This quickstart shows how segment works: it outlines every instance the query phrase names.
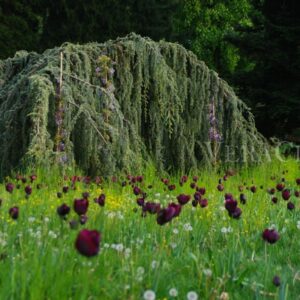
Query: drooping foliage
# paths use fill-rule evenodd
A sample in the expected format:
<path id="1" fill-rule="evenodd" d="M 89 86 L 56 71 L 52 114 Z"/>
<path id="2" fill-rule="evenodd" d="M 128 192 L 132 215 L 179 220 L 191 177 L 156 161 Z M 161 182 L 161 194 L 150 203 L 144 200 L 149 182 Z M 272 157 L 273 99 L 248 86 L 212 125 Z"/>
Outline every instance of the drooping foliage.
<path id="1" fill-rule="evenodd" d="M 1 173 L 5 174 L 13 167 L 19 165 L 21 161 L 30 159 L 38 163 L 58 161 L 63 164 L 69 164 L 74 162 L 87 172 L 109 175 L 118 170 L 129 170 L 141 168 L 149 158 L 153 159 L 160 169 L 186 171 L 194 167 L 214 164 L 220 161 L 249 163 L 260 160 L 265 153 L 266 144 L 264 139 L 256 130 L 252 114 L 243 102 L 238 99 L 231 88 L 192 53 L 179 45 L 162 41 L 157 43 L 137 35 L 133 34 L 126 37 L 100 44 L 92 43 L 84 45 L 64 44 L 60 47 L 48 50 L 42 54 L 19 52 L 13 58 L 0 61 L 0 142 L 2 146 L 0 150 Z M 63 51 L 63 79 L 60 83 L 60 55 Z"/>

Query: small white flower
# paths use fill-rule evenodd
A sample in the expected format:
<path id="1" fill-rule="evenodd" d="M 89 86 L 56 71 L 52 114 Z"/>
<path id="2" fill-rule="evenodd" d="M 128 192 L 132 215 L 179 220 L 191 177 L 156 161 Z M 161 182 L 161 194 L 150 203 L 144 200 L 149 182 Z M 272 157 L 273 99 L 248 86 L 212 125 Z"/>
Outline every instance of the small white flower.
<path id="1" fill-rule="evenodd" d="M 131 249 L 130 248 L 126 248 L 124 252 L 125 256 L 125 258 L 126 258 L 130 257 L 131 253 Z"/>
<path id="2" fill-rule="evenodd" d="M 212 275 L 212 271 L 209 269 L 204 269 L 203 272 L 207 277 L 211 277 Z"/>
<path id="3" fill-rule="evenodd" d="M 156 299 L 156 295 L 154 291 L 150 290 L 147 290 L 145 291 L 143 296 L 144 300 L 154 300 Z"/>
<path id="4" fill-rule="evenodd" d="M 187 231 L 192 231 L 193 229 L 193 228 L 190 223 L 187 223 L 183 225 L 184 229 Z"/>
<path id="5" fill-rule="evenodd" d="M 106 243 L 102 246 L 105 248 L 109 248 L 111 246 L 107 243 Z"/>
<path id="6" fill-rule="evenodd" d="M 176 228 L 174 228 L 173 231 L 174 234 L 178 234 L 179 232 L 180 231 Z"/>
<path id="7" fill-rule="evenodd" d="M 223 211 L 225 211 L 226 208 L 224 206 L 220 206 L 220 210 Z"/>
<path id="8" fill-rule="evenodd" d="M 300 229 L 300 221 L 297 221 L 297 228 Z"/>
<path id="9" fill-rule="evenodd" d="M 115 251 L 122 252 L 124 248 L 123 244 L 117 244 L 115 248 L 117 250 Z"/>
<path id="10" fill-rule="evenodd" d="M 178 290 L 175 288 L 171 288 L 169 291 L 169 295 L 172 297 L 177 297 L 178 295 Z"/>
<path id="11" fill-rule="evenodd" d="M 127 290 L 131 289 L 130 288 L 130 285 L 128 284 L 126 285 L 125 285 L 124 289 Z"/>
<path id="12" fill-rule="evenodd" d="M 283 227 L 281 231 L 283 233 L 285 233 L 287 229 L 285 228 L 287 227 Z"/>
<path id="13" fill-rule="evenodd" d="M 151 264 L 152 269 L 154 269 L 158 267 L 159 265 L 159 263 L 155 260 L 153 260 Z"/>
<path id="14" fill-rule="evenodd" d="M 159 198 L 161 194 L 160 193 L 156 193 L 154 196 L 157 198 Z"/>
<path id="15" fill-rule="evenodd" d="M 114 249 L 116 249 L 117 245 L 113 243 L 112 245 L 111 243 L 111 248 Z"/>
<path id="16" fill-rule="evenodd" d="M 192 291 L 191 291 L 187 293 L 187 299 L 190 300 L 197 300 L 198 298 L 198 294 L 196 292 Z"/>
<path id="17" fill-rule="evenodd" d="M 229 226 L 227 229 L 227 230 L 229 233 L 233 232 L 233 228 Z"/>
<path id="18" fill-rule="evenodd" d="M 176 243 L 172 243 L 170 244 L 171 248 L 175 249 L 177 246 L 177 244 Z"/>
<path id="19" fill-rule="evenodd" d="M 32 223 L 35 221 L 35 217 L 29 217 L 28 220 L 31 224 Z"/>
<path id="20" fill-rule="evenodd" d="M 57 238 L 57 234 L 54 232 L 50 230 L 48 234 L 51 238 L 56 239 Z"/>
<path id="21" fill-rule="evenodd" d="M 225 234 L 228 232 L 226 227 L 222 227 L 221 230 L 222 233 Z"/>
<path id="22" fill-rule="evenodd" d="M 48 217 L 45 217 L 44 220 L 47 224 L 50 220 Z"/>
<path id="23" fill-rule="evenodd" d="M 146 270 L 142 267 L 138 267 L 137 270 L 138 275 L 143 275 L 145 271 Z"/>

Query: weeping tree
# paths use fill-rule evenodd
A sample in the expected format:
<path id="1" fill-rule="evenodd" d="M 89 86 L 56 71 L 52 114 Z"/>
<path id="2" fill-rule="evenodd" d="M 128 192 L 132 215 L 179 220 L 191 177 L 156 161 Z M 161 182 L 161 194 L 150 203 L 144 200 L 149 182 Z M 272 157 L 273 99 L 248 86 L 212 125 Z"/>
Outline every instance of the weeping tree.
<path id="1" fill-rule="evenodd" d="M 1 175 L 6 174 L 13 168 L 25 163 L 44 164 L 58 163 L 62 165 L 75 164 L 90 174 L 100 173 L 108 175 L 120 170 L 132 171 L 142 168 L 148 160 L 154 161 L 158 169 L 170 171 L 175 170 L 186 171 L 206 165 L 211 166 L 222 162 L 241 163 L 251 163 L 259 161 L 264 157 L 267 144 L 265 140 L 256 130 L 253 116 L 246 105 L 238 99 L 231 88 L 192 53 L 179 45 L 162 41 L 158 43 L 131 33 L 129 36 L 101 44 L 93 43 L 78 45 L 68 43 L 56 48 L 47 50 L 42 54 L 18 51 L 13 58 L 0 61 L 0 151 Z"/>

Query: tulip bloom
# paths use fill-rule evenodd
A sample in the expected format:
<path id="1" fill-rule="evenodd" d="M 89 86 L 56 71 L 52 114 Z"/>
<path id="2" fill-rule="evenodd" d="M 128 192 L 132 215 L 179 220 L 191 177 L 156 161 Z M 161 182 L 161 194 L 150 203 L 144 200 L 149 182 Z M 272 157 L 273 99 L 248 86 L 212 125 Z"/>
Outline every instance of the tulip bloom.
<path id="1" fill-rule="evenodd" d="M 284 189 L 285 185 L 283 183 L 279 183 L 276 185 L 276 189 L 279 191 L 282 191 Z"/>
<path id="2" fill-rule="evenodd" d="M 69 214 L 70 210 L 70 207 L 66 204 L 65 203 L 63 204 L 57 208 L 57 212 L 59 216 L 64 217 L 68 214 Z"/>
<path id="3" fill-rule="evenodd" d="M 208 200 L 206 199 L 201 199 L 199 202 L 200 206 L 203 208 L 205 208 L 208 204 Z"/>
<path id="4" fill-rule="evenodd" d="M 218 191 L 220 191 L 220 192 L 224 190 L 224 185 L 220 184 L 217 186 Z"/>
<path id="5" fill-rule="evenodd" d="M 296 209 L 295 208 L 295 207 L 294 203 L 290 202 L 288 202 L 287 205 L 287 209 L 292 210 Z"/>
<path id="6" fill-rule="evenodd" d="M 168 206 L 168 207 L 172 207 L 176 210 L 175 211 L 174 217 L 178 217 L 181 212 L 181 205 L 179 204 L 174 203 L 170 203 Z"/>
<path id="7" fill-rule="evenodd" d="M 288 201 L 291 195 L 289 190 L 288 189 L 284 189 L 282 192 L 282 198 L 287 201 L 287 199 Z"/>
<path id="8" fill-rule="evenodd" d="M 160 209 L 160 205 L 159 203 L 151 202 L 146 202 L 144 206 L 143 207 L 143 211 L 145 212 L 149 212 L 150 214 L 154 214 L 158 213 Z"/>
<path id="9" fill-rule="evenodd" d="M 18 220 L 19 212 L 19 208 L 17 207 L 13 207 L 9 209 L 9 214 L 11 217 L 11 218 L 16 220 L 17 218 Z"/>
<path id="10" fill-rule="evenodd" d="M 79 215 L 85 215 L 88 209 L 89 203 L 87 199 L 75 199 L 74 202 L 74 207 L 73 205 L 75 212 Z"/>
<path id="11" fill-rule="evenodd" d="M 104 207 L 105 203 L 106 195 L 105 194 L 101 194 L 95 202 L 97 202 L 100 206 Z"/>
<path id="12" fill-rule="evenodd" d="M 274 276 L 272 281 L 275 286 L 278 287 L 280 286 L 280 277 L 278 276 Z"/>
<path id="13" fill-rule="evenodd" d="M 79 253 L 85 256 L 89 257 L 97 255 L 99 251 L 100 247 L 101 233 L 95 230 L 89 230 L 85 229 L 80 231 L 75 242 L 75 246 Z"/>
<path id="14" fill-rule="evenodd" d="M 246 199 L 247 201 L 245 194 L 240 194 L 240 201 L 242 204 L 246 204 Z"/>
<path id="15" fill-rule="evenodd" d="M 184 205 L 189 202 L 189 201 L 191 197 L 190 195 L 181 194 L 177 196 L 177 198 L 178 202 L 182 205 Z"/>
<path id="16" fill-rule="evenodd" d="M 10 193 L 12 193 L 14 188 L 14 184 L 12 183 L 7 183 L 5 187 L 6 187 L 6 191 Z"/>
<path id="17" fill-rule="evenodd" d="M 263 232 L 262 236 L 263 240 L 264 240 L 269 243 L 272 244 L 273 244 L 279 240 L 280 236 L 278 232 L 274 229 L 265 229 Z"/>
<path id="18" fill-rule="evenodd" d="M 136 186 L 133 188 L 133 192 L 136 196 L 140 194 L 141 193 L 141 189 L 138 187 Z"/>
<path id="19" fill-rule="evenodd" d="M 26 195 L 29 195 L 27 196 L 31 195 L 32 191 L 32 189 L 29 185 L 25 187 L 25 191 Z"/>
<path id="20" fill-rule="evenodd" d="M 158 214 L 157 218 L 157 222 L 159 225 L 163 225 L 172 220 L 172 219 L 175 215 L 176 211 L 174 207 L 170 206 L 166 208 L 159 211 Z"/>

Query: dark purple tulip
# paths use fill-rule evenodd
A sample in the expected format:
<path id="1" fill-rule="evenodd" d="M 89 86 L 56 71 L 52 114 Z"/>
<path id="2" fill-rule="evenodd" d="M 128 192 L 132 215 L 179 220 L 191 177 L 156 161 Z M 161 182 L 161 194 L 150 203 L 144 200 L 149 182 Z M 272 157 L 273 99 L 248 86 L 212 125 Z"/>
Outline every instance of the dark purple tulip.
<path id="1" fill-rule="evenodd" d="M 282 198 L 287 201 L 287 199 L 288 201 L 291 195 L 289 190 L 288 189 L 284 189 L 282 192 Z"/>
<path id="2" fill-rule="evenodd" d="M 274 276 L 272 281 L 275 286 L 278 287 L 280 286 L 281 282 L 280 281 L 280 277 L 276 275 L 277 276 Z"/>
<path id="3" fill-rule="evenodd" d="M 181 205 L 179 204 L 174 203 L 170 203 L 168 206 L 168 207 L 172 207 L 176 210 L 175 211 L 174 217 L 178 217 L 181 211 Z"/>
<path id="4" fill-rule="evenodd" d="M 193 176 L 193 181 L 196 182 L 198 181 L 199 177 L 197 176 Z"/>
<path id="5" fill-rule="evenodd" d="M 195 181 L 194 183 L 193 181 L 191 184 L 190 182 L 190 187 L 193 189 L 195 189 L 196 185 Z"/>
<path id="6" fill-rule="evenodd" d="M 168 186 L 169 191 L 175 190 L 176 188 L 177 187 L 173 184 Z"/>
<path id="7" fill-rule="evenodd" d="M 276 189 L 279 191 L 282 191 L 284 189 L 285 185 L 283 183 L 279 183 L 276 185 Z"/>
<path id="8" fill-rule="evenodd" d="M 235 207 L 237 208 L 231 213 L 228 214 L 235 219 L 239 219 L 242 213 L 242 211 L 239 207 Z"/>
<path id="9" fill-rule="evenodd" d="M 124 180 L 121 184 L 122 187 L 125 187 L 127 184 L 126 180 L 125 182 Z"/>
<path id="10" fill-rule="evenodd" d="M 300 191 L 295 191 L 294 195 L 295 193 L 295 197 L 299 198 L 300 196 Z"/>
<path id="11" fill-rule="evenodd" d="M 102 193 L 98 198 L 97 200 L 96 198 L 96 202 L 101 206 L 104 207 L 105 205 L 105 203 L 106 195 Z"/>
<path id="12" fill-rule="evenodd" d="M 201 188 L 197 188 L 197 190 L 201 195 L 205 195 L 206 191 L 207 190 L 203 187 Z"/>
<path id="13" fill-rule="evenodd" d="M 271 195 L 275 194 L 276 191 L 275 188 L 270 188 L 272 189 L 268 189 L 268 193 Z"/>
<path id="14" fill-rule="evenodd" d="M 287 209 L 292 210 L 296 209 L 295 208 L 295 207 L 294 203 L 290 202 L 288 202 L 287 205 Z"/>
<path id="15" fill-rule="evenodd" d="M 300 178 L 297 178 L 296 180 L 296 184 L 299 185 L 300 185 Z"/>
<path id="16" fill-rule="evenodd" d="M 117 177 L 116 176 L 112 176 L 111 181 L 114 183 L 118 182 L 117 181 Z"/>
<path id="17" fill-rule="evenodd" d="M 69 187 L 68 186 L 64 186 L 62 189 L 63 193 L 67 193 L 69 189 Z"/>
<path id="18" fill-rule="evenodd" d="M 99 232 L 95 230 L 90 230 L 84 229 L 79 232 L 79 233 L 75 242 L 75 246 L 79 253 L 85 256 L 89 257 L 97 255 L 99 251 L 100 245 L 101 236 L 100 232 Z"/>
<path id="19" fill-rule="evenodd" d="M 194 198 L 197 202 L 198 201 L 200 200 L 202 196 L 199 192 L 195 192 L 194 194 Z"/>
<path id="20" fill-rule="evenodd" d="M 217 189 L 219 190 L 217 191 L 221 191 L 220 192 L 224 190 L 224 186 L 222 184 L 218 184 Z"/>
<path id="21" fill-rule="evenodd" d="M 10 215 L 12 219 L 17 219 L 19 215 L 19 208 L 17 207 L 13 207 L 9 209 L 9 215 Z"/>
<path id="22" fill-rule="evenodd" d="M 159 225 L 163 225 L 172 220 L 172 219 L 175 215 L 176 211 L 174 207 L 169 206 L 169 207 L 166 208 L 159 211 L 157 217 L 157 222 Z"/>
<path id="23" fill-rule="evenodd" d="M 141 189 L 138 187 L 136 186 L 133 188 L 133 192 L 136 196 L 140 194 L 141 193 Z"/>
<path id="24" fill-rule="evenodd" d="M 65 217 L 68 213 L 69 215 L 70 209 L 70 207 L 66 204 L 65 203 L 63 204 L 57 208 L 57 211 L 58 215 L 63 216 L 61 217 Z"/>
<path id="25" fill-rule="evenodd" d="M 276 197 L 272 197 L 272 201 L 275 205 L 278 201 L 278 198 Z"/>
<path id="26" fill-rule="evenodd" d="M 143 198 L 139 198 L 137 199 L 137 203 L 139 206 L 143 206 L 145 201 L 145 199 Z"/>
<path id="27" fill-rule="evenodd" d="M 57 192 L 57 198 L 62 198 L 62 193 L 61 192 Z"/>
<path id="28" fill-rule="evenodd" d="M 242 204 L 246 204 L 247 199 L 245 194 L 240 194 L 240 201 Z"/>
<path id="29" fill-rule="evenodd" d="M 198 205 L 198 201 L 194 200 L 192 202 L 192 206 L 195 207 Z"/>
<path id="30" fill-rule="evenodd" d="M 24 183 L 24 185 L 27 181 L 28 180 L 24 177 L 21 178 L 22 183 Z"/>
<path id="31" fill-rule="evenodd" d="M 86 215 L 81 215 L 79 219 L 80 224 L 83 225 L 87 222 L 88 218 Z"/>
<path id="32" fill-rule="evenodd" d="M 12 193 L 14 188 L 14 184 L 12 183 L 7 183 L 5 187 L 6 187 L 6 191 L 10 193 Z"/>
<path id="33" fill-rule="evenodd" d="M 181 194 L 177 196 L 177 198 L 178 202 L 182 205 L 184 205 L 189 202 L 189 201 L 191 197 L 190 195 Z"/>
<path id="34" fill-rule="evenodd" d="M 31 183 L 37 179 L 37 175 L 33 174 L 30 176 Z"/>
<path id="35" fill-rule="evenodd" d="M 78 221 L 76 220 L 71 220 L 69 223 L 71 229 L 77 229 L 78 227 Z"/>
<path id="36" fill-rule="evenodd" d="M 162 178 L 161 181 L 166 185 L 170 184 L 169 183 L 169 179 L 165 178 Z"/>
<path id="37" fill-rule="evenodd" d="M 184 175 L 183 175 L 180 180 L 180 182 L 185 183 L 188 181 L 188 176 Z"/>
<path id="38" fill-rule="evenodd" d="M 234 212 L 237 207 L 237 203 L 238 204 L 236 200 L 232 199 L 227 199 L 225 202 L 225 207 L 227 211 L 231 214 Z"/>
<path id="39" fill-rule="evenodd" d="M 279 240 L 280 236 L 278 232 L 274 229 L 265 229 L 263 232 L 262 237 L 265 241 L 271 244 L 273 244 Z"/>
<path id="40" fill-rule="evenodd" d="M 143 180 L 143 176 L 137 176 L 136 179 L 136 181 L 141 183 Z"/>
<path id="41" fill-rule="evenodd" d="M 228 180 L 228 176 L 224 175 L 223 178 L 224 181 L 227 181 Z"/>
<path id="42" fill-rule="evenodd" d="M 82 215 L 86 214 L 86 213 L 88 209 L 89 203 L 87 199 L 75 199 L 74 202 L 74 206 L 73 206 L 75 211 L 78 215 Z"/>
<path id="43" fill-rule="evenodd" d="M 82 196 L 84 199 L 88 199 L 89 197 L 89 193 L 88 192 L 84 192 L 83 191 Z"/>
<path id="44" fill-rule="evenodd" d="M 160 205 L 159 203 L 151 202 L 146 202 L 144 206 L 143 207 L 143 211 L 145 212 L 149 212 L 150 214 L 154 214 L 158 213 L 160 209 Z"/>
<path id="45" fill-rule="evenodd" d="M 250 189 L 252 193 L 255 193 L 257 189 L 257 187 L 255 186 L 251 186 Z"/>
<path id="46" fill-rule="evenodd" d="M 31 195 L 32 191 L 32 189 L 29 185 L 25 187 L 25 191 L 26 195 Z"/>
<path id="47" fill-rule="evenodd" d="M 201 199 L 199 202 L 200 206 L 203 208 L 205 208 L 208 204 L 208 200 L 206 199 Z"/>
<path id="48" fill-rule="evenodd" d="M 226 193 L 224 197 L 225 197 L 225 200 L 231 200 L 229 199 L 233 200 L 233 195 L 229 193 Z"/>

